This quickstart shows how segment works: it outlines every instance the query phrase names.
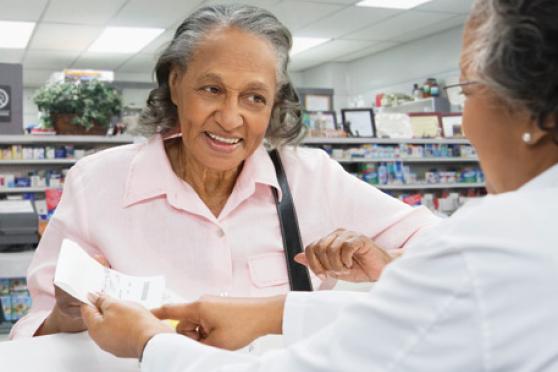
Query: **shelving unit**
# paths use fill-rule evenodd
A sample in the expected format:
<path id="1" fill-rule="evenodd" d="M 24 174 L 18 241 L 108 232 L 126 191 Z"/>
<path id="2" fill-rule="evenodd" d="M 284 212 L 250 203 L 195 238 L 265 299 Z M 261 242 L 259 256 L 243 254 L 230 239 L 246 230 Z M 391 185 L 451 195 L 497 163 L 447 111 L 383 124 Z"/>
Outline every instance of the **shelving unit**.
<path id="1" fill-rule="evenodd" d="M 430 208 L 449 215 L 463 202 L 469 198 L 483 194 L 485 186 L 478 162 L 478 157 L 474 156 L 474 150 L 465 148 L 471 144 L 466 138 L 407 138 L 403 139 L 391 138 L 305 138 L 302 143 L 306 146 L 323 148 L 349 172 L 358 176 L 383 191 L 413 205 L 417 203 L 426 203 Z M 438 183 L 431 181 L 436 179 Z"/>
<path id="2" fill-rule="evenodd" d="M 72 165 L 76 163 L 78 159 L 47 159 L 43 160 L 0 160 L 0 165 Z"/>
<path id="3" fill-rule="evenodd" d="M 385 138 L 368 138 L 364 137 L 354 138 L 355 137 L 339 138 L 331 137 L 329 138 L 307 138 L 302 141 L 302 144 L 307 145 L 352 145 L 375 144 L 393 144 L 391 145 L 400 144 L 436 144 L 459 145 L 459 144 L 466 145 L 471 144 L 466 138 L 436 138 L 432 139 L 420 138 L 407 139 Z"/>
<path id="4" fill-rule="evenodd" d="M 381 163 L 392 162 L 415 163 L 470 163 L 478 163 L 478 158 L 451 157 L 445 158 L 418 158 L 406 157 L 404 158 L 381 158 L 377 159 L 371 158 L 334 158 L 337 162 L 350 164 L 353 163 Z"/>
<path id="5" fill-rule="evenodd" d="M 457 189 L 482 188 L 486 186 L 484 183 L 449 183 L 447 184 L 424 184 L 402 185 L 376 185 L 377 188 L 384 190 L 434 190 Z"/>
<path id="6" fill-rule="evenodd" d="M 134 143 L 141 140 L 137 137 L 127 136 L 126 135 L 109 137 L 110 136 L 104 136 L 86 135 L 82 136 L 74 135 L 0 135 L 0 145 L 25 144 L 86 144 L 90 145 L 99 144 L 107 144 L 114 145 Z"/>

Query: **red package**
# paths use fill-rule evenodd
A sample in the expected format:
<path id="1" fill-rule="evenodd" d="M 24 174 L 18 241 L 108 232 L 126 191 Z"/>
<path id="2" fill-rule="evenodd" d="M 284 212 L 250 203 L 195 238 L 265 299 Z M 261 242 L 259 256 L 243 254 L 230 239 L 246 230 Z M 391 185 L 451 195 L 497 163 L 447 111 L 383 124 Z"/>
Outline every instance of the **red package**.
<path id="1" fill-rule="evenodd" d="M 60 201 L 62 194 L 62 189 L 56 188 L 47 188 L 45 192 L 47 208 L 49 212 L 51 212 L 55 210 Z"/>

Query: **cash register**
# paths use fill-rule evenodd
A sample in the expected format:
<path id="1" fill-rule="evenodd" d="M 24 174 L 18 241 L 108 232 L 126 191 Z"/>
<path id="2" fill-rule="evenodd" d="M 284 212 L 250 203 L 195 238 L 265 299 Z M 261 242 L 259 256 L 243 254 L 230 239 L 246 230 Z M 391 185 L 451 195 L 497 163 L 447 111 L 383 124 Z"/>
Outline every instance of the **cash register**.
<path id="1" fill-rule="evenodd" d="M 38 215 L 31 200 L 0 200 L 0 252 L 16 252 L 34 249 L 39 241 L 38 225 L 39 221 Z"/>

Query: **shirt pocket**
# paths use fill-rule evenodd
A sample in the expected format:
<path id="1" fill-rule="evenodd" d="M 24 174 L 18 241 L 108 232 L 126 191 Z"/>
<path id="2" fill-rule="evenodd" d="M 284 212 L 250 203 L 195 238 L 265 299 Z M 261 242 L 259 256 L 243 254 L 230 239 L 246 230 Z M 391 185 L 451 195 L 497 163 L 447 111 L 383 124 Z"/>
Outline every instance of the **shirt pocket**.
<path id="1" fill-rule="evenodd" d="M 276 253 L 270 253 L 252 256 L 248 257 L 248 262 L 250 277 L 253 284 L 258 288 L 263 288 L 288 284 L 288 276 L 284 253 Z"/>

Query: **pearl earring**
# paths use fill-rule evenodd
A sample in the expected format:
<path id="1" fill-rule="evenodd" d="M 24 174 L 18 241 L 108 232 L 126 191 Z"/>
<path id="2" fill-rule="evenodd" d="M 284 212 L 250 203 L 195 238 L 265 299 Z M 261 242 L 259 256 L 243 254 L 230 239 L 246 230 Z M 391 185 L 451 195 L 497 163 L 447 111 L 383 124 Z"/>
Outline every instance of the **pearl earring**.
<path id="1" fill-rule="evenodd" d="M 530 134 L 532 133 L 526 132 L 522 135 L 522 139 L 525 144 L 531 144 L 532 140 L 532 135 Z"/>

